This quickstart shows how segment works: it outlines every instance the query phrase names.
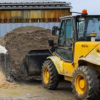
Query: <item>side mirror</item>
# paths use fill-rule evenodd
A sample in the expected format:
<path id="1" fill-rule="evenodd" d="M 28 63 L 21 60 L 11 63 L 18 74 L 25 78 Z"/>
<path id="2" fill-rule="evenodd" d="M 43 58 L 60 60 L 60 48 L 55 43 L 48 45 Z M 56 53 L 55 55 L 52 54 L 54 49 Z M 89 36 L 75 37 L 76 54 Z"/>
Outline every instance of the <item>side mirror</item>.
<path id="1" fill-rule="evenodd" d="M 56 26 L 55 25 L 52 29 L 52 35 L 56 35 L 59 28 Z"/>

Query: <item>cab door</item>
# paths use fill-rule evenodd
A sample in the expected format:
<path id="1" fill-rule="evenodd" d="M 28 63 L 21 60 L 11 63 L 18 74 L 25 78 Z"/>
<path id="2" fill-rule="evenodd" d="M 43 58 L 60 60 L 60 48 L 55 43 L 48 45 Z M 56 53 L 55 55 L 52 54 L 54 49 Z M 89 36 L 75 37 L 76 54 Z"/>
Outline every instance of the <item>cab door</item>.
<path id="1" fill-rule="evenodd" d="M 63 20 L 62 19 L 61 28 L 59 33 L 58 44 L 58 48 L 56 50 L 57 55 L 60 57 L 63 63 L 62 65 L 63 69 L 63 75 L 70 76 L 71 76 L 73 69 L 72 60 L 73 62 L 73 27 L 72 20 L 70 17 L 69 19 Z"/>
<path id="2" fill-rule="evenodd" d="M 75 69 L 72 63 L 73 62 L 73 56 L 74 56 L 74 27 L 73 26 L 75 26 L 73 25 L 74 23 L 73 23 L 72 19 L 66 19 L 66 24 L 65 24 L 65 35 L 67 35 L 65 36 L 66 38 L 65 39 L 66 42 L 65 42 L 65 48 L 66 48 L 67 55 L 66 55 L 68 60 L 64 61 L 63 66 L 64 67 L 64 74 L 66 76 L 72 77 L 72 75 L 74 70 Z M 68 55 L 68 56 L 67 55 Z"/>

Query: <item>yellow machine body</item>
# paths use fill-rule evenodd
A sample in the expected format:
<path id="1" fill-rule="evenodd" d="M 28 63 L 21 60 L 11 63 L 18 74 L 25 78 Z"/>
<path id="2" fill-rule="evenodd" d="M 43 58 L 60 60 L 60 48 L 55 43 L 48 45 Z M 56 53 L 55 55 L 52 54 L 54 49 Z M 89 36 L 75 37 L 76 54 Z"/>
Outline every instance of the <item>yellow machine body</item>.
<path id="1" fill-rule="evenodd" d="M 73 73 L 76 68 L 80 66 L 78 65 L 83 62 L 86 62 L 88 66 L 89 62 L 90 63 L 93 65 L 100 65 L 100 42 L 94 42 L 96 41 L 92 42 L 91 41 L 87 42 L 86 41 L 84 42 L 76 42 L 74 47 L 76 48 L 72 49 L 75 51 L 72 51 L 73 53 L 74 60 L 72 64 L 72 62 L 67 62 L 65 61 L 57 55 L 56 54 L 55 52 L 54 55 L 47 58 L 50 59 L 53 61 L 53 62 L 57 70 L 60 75 L 64 75 L 65 80 L 71 81 L 72 79 Z"/>
<path id="2" fill-rule="evenodd" d="M 52 46 L 51 51 L 53 54 L 52 56 L 48 57 L 45 63 L 44 64 L 43 68 L 45 68 L 46 65 L 48 65 L 47 67 L 49 70 L 49 75 L 51 75 L 48 79 L 49 79 L 49 81 L 47 85 L 45 82 L 46 87 L 51 89 L 55 86 L 56 89 L 57 87 L 57 82 L 59 79 L 59 75 L 64 76 L 64 78 L 66 81 L 70 81 L 72 84 L 72 89 L 75 96 L 78 100 L 91 100 L 95 98 L 99 93 L 100 81 L 100 24 L 99 26 L 100 20 L 100 15 L 88 15 L 86 9 L 84 9 L 82 13 L 82 15 L 70 16 L 61 17 L 61 23 L 60 27 L 53 26 L 52 33 L 54 35 L 58 35 L 58 42 L 54 44 L 54 40 L 49 41 L 49 45 Z M 44 83 L 45 78 L 42 78 Z M 45 73 L 44 69 L 42 72 Z M 45 75 L 46 78 L 48 75 Z"/>

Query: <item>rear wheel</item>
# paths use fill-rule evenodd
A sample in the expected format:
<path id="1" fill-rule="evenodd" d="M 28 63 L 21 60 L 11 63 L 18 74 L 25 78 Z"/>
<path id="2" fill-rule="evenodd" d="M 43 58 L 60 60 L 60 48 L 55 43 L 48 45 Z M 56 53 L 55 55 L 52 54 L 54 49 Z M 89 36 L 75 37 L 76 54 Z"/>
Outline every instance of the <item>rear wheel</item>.
<path id="1" fill-rule="evenodd" d="M 73 91 L 77 99 L 78 98 L 80 100 L 89 100 L 87 99 L 91 100 L 95 98 L 95 96 L 97 96 L 99 92 L 99 81 L 96 73 L 93 69 L 86 66 L 82 66 L 77 69 L 75 71 L 73 75 L 72 81 L 72 85 Z"/>
<path id="2" fill-rule="evenodd" d="M 43 65 L 42 70 L 42 81 L 43 85 L 45 88 L 53 90 L 57 88 L 59 83 L 58 73 L 55 66 L 51 60 L 46 60 Z"/>

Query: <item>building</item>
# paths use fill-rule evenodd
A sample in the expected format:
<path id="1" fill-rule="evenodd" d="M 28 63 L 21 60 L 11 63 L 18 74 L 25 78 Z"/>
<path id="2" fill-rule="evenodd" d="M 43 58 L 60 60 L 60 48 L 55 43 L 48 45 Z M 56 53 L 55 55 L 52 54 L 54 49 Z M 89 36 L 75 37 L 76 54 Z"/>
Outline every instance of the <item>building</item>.
<path id="1" fill-rule="evenodd" d="M 59 17 L 64 16 L 71 15 L 70 8 L 71 10 L 71 4 L 69 3 L 64 2 L 60 1 L 55 1 L 49 0 L 51 1 L 45 0 L 28 0 L 28 2 L 25 2 L 25 0 L 21 1 L 23 0 L 17 0 L 17 2 L 13 2 L 16 0 L 0 0 L 0 37 L 2 36 L 8 32 L 18 27 L 25 26 L 36 26 L 43 27 L 47 29 L 52 29 L 53 26 L 56 25 L 54 26 L 59 26 Z"/>

